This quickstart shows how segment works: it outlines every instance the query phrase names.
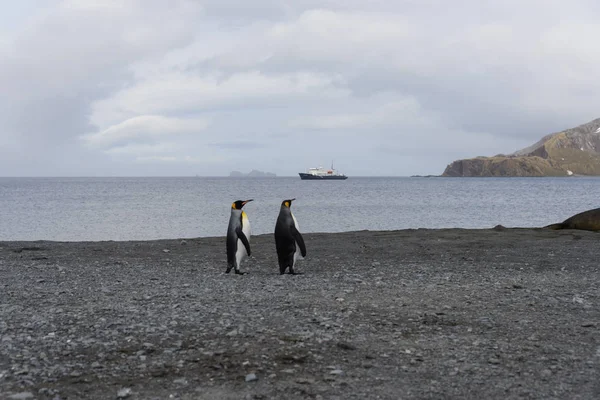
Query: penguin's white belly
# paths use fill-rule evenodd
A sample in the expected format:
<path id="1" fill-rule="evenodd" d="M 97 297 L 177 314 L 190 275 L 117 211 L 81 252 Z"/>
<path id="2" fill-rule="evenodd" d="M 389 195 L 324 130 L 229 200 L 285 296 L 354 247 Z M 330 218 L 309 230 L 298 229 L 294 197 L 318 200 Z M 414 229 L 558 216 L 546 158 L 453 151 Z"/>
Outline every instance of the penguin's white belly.
<path id="1" fill-rule="evenodd" d="M 296 241 L 295 246 L 296 244 L 296 249 L 294 253 L 293 260 L 293 266 L 291 267 L 295 266 L 296 261 L 298 258 L 303 259 L 303 258 L 301 255 L 301 250 L 299 245 Z M 295 217 L 292 212 L 292 216 L 294 223 L 294 225 L 299 232 L 299 226 L 296 217 Z"/>
<path id="2" fill-rule="evenodd" d="M 236 261 L 239 268 L 241 262 L 247 258 L 247 252 L 245 247 L 242 241 L 238 238 L 237 242 Z M 248 218 L 246 214 L 242 212 L 242 231 L 245 235 L 250 243 L 251 232 L 250 223 Z"/>

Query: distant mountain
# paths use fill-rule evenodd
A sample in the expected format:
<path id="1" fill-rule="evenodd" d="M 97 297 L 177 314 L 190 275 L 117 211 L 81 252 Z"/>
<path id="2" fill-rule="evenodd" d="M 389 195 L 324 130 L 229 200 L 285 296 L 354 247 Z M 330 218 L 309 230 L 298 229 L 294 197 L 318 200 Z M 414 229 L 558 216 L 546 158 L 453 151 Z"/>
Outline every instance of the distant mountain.
<path id="1" fill-rule="evenodd" d="M 251 170 L 250 172 L 246 174 L 239 171 L 232 171 L 229 176 L 232 177 L 276 177 L 275 173 L 266 172 L 255 170 Z"/>
<path id="2" fill-rule="evenodd" d="M 499 155 L 491 157 L 479 157 L 454 161 L 447 166 L 442 176 L 453 177 L 486 177 L 493 176 L 497 177 L 526 176 L 541 176 L 600 175 L 600 118 L 580 126 L 544 136 L 541 140 L 530 146 L 508 155 Z"/>

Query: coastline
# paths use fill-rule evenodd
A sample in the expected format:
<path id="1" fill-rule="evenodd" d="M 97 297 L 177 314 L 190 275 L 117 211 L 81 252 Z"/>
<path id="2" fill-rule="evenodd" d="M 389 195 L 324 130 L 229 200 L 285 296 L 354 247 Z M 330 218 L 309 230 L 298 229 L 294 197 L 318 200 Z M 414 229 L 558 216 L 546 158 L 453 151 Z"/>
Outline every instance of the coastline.
<path id="1" fill-rule="evenodd" d="M 224 237 L 140 241 L 70 242 L 0 242 L 0 398 L 27 392 L 37 399 L 70 398 L 93 399 L 116 398 L 119 392 L 133 399 L 166 398 L 195 399 L 224 398 L 436 398 L 594 398 L 600 394 L 600 307 L 600 267 L 597 262 L 598 233 L 584 231 L 505 228 L 501 229 L 421 229 L 304 234 L 308 255 L 296 268 L 305 275 L 279 276 L 272 234 L 253 236 L 251 242 L 254 257 L 241 266 L 245 276 L 225 275 Z M 252 373 L 258 380 L 244 381 Z"/>

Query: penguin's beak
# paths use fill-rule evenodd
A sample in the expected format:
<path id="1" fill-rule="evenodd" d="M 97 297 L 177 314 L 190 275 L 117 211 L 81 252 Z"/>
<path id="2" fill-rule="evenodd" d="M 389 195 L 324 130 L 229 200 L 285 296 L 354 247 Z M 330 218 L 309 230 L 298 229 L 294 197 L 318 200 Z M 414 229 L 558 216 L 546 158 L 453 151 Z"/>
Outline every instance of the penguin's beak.
<path id="1" fill-rule="evenodd" d="M 247 204 L 249 202 L 253 201 L 253 199 L 250 199 L 245 201 L 241 204 L 243 205 Z"/>

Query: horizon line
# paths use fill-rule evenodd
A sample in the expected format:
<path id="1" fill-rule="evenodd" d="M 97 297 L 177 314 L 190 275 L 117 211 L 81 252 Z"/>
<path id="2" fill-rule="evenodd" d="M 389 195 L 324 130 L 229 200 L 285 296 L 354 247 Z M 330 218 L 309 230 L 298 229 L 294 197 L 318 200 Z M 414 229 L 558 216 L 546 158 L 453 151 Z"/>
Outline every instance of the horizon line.
<path id="1" fill-rule="evenodd" d="M 0 176 L 0 178 L 233 178 L 238 179 L 242 178 L 247 179 L 263 179 L 286 178 L 297 178 L 297 175 L 287 175 L 265 176 L 240 176 L 218 175 L 96 175 L 98 176 L 84 175 L 62 176 L 61 175 L 49 176 L 32 175 L 16 176 Z M 353 175 L 348 178 L 394 178 L 424 176 L 436 177 L 440 175 Z"/>

